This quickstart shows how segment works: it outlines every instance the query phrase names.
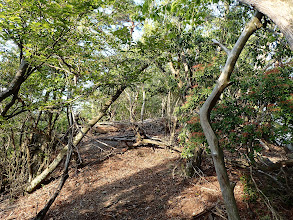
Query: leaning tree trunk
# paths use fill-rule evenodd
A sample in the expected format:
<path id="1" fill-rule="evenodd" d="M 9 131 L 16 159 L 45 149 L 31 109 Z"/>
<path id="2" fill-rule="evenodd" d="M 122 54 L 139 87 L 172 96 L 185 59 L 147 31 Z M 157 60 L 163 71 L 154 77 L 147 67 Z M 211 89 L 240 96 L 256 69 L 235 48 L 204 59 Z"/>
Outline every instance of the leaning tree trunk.
<path id="1" fill-rule="evenodd" d="M 240 2 L 245 3 L 254 7 L 259 11 L 264 14 L 268 17 L 278 26 L 281 31 L 285 36 L 288 42 L 291 49 L 292 51 L 293 49 L 293 0 L 240 0 Z"/>
<path id="2" fill-rule="evenodd" d="M 7 89 L 2 92 L 0 92 L 0 102 L 1 102 L 8 97 L 13 94 L 17 95 L 16 94 L 16 91 L 17 93 L 21 85 L 26 79 L 26 74 L 31 71 L 31 69 L 28 63 L 23 59 L 21 62 L 19 69 L 16 73 L 13 79 L 9 85 Z"/>
<path id="3" fill-rule="evenodd" d="M 90 120 L 89 123 L 84 126 L 78 134 L 74 137 L 73 142 L 73 146 L 77 146 L 90 129 L 106 114 L 106 112 L 111 105 L 120 95 L 124 90 L 127 86 L 121 86 L 116 92 L 111 98 L 111 99 L 106 102 L 101 110 L 100 110 L 98 115 Z M 66 155 L 68 150 L 68 145 L 66 145 L 59 153 L 57 156 L 49 166 L 39 175 L 33 179 L 30 183 L 30 184 L 26 189 L 26 191 L 30 193 L 31 192 L 35 190 L 45 179 L 47 177 L 52 173 Z"/>
<path id="4" fill-rule="evenodd" d="M 224 161 L 224 155 L 222 149 L 220 148 L 218 140 L 211 126 L 210 121 L 210 114 L 213 108 L 216 104 L 225 88 L 230 85 L 230 77 L 233 70 L 236 62 L 245 44 L 249 38 L 255 31 L 261 27 L 261 23 L 260 20 L 262 16 L 261 12 L 256 12 L 256 13 L 244 29 L 238 40 L 231 51 L 228 52 L 228 57 L 224 68 L 211 94 L 203 105 L 200 111 L 200 122 L 207 140 L 210 147 L 212 156 L 218 179 L 222 193 L 228 216 L 229 220 L 239 220 L 240 218 L 233 191 L 234 190 L 230 183 Z"/>

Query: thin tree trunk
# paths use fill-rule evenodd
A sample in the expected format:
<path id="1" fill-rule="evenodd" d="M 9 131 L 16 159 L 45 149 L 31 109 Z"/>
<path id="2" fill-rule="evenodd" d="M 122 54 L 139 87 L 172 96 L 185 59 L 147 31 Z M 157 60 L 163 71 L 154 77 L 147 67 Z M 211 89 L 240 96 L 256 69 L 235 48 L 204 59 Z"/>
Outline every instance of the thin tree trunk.
<path id="1" fill-rule="evenodd" d="M 131 122 L 135 121 L 133 119 L 133 104 L 131 94 L 129 93 L 125 90 L 125 92 L 128 98 L 129 104 L 129 109 L 128 107 L 129 113 L 129 121 Z"/>
<path id="2" fill-rule="evenodd" d="M 119 97 L 126 87 L 127 86 L 121 86 L 111 98 L 112 99 L 108 100 L 100 110 L 98 115 L 90 120 L 89 123 L 84 126 L 78 134 L 74 137 L 73 142 L 73 146 L 77 146 L 90 129 L 106 114 L 106 112 L 112 103 Z M 66 145 L 59 153 L 55 159 L 53 161 L 41 174 L 34 178 L 27 188 L 26 187 L 26 191 L 30 193 L 31 192 L 35 190 L 45 179 L 47 177 L 52 173 L 62 160 L 66 154 L 68 150 L 68 145 Z"/>
<path id="3" fill-rule="evenodd" d="M 165 97 L 162 97 L 161 108 L 161 117 L 164 118 L 165 116 L 166 106 L 166 102 L 167 102 Z"/>
<path id="4" fill-rule="evenodd" d="M 141 115 L 141 121 L 143 124 L 144 116 L 145 105 L 146 97 L 146 93 L 144 87 L 144 85 L 142 85 L 142 94 L 143 92 L 142 96 L 143 94 L 142 100 Z"/>
<path id="5" fill-rule="evenodd" d="M 60 179 L 60 182 L 55 192 L 45 206 L 36 216 L 33 220 L 42 220 L 45 218 L 46 214 L 53 203 L 56 199 L 57 197 L 60 193 L 68 177 L 68 172 L 70 161 L 72 154 L 73 148 L 72 150 L 73 134 L 73 120 L 74 122 L 72 108 L 71 106 L 67 108 L 69 109 L 68 110 L 67 114 L 69 118 L 69 134 L 70 134 L 67 146 L 68 146 L 67 155 L 64 167 L 63 173 Z"/>
<path id="6" fill-rule="evenodd" d="M 233 70 L 236 62 L 241 52 L 249 38 L 254 32 L 262 26 L 260 20 L 262 16 L 261 12 L 256 12 L 256 13 L 244 29 L 238 40 L 231 51 L 228 55 L 225 66 L 211 94 L 203 105 L 200 111 L 200 122 L 207 140 L 210 147 L 212 156 L 218 179 L 227 211 L 228 217 L 231 220 L 239 220 L 240 218 L 233 191 L 233 188 L 230 183 L 224 161 L 224 155 L 222 149 L 220 148 L 218 140 L 211 126 L 210 121 L 210 114 L 213 108 L 216 104 L 220 96 L 224 90 L 230 83 L 230 77 Z"/>

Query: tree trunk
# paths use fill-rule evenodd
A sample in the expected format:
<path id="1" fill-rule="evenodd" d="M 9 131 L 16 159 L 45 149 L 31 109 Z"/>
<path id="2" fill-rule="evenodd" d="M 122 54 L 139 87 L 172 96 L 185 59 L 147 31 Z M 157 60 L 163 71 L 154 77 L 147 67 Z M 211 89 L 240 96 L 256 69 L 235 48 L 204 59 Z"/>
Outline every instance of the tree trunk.
<path id="1" fill-rule="evenodd" d="M 203 147 L 201 147 L 197 146 L 194 150 L 193 155 L 191 158 L 187 158 L 186 160 L 185 169 L 184 167 L 186 176 L 191 177 L 193 177 L 195 173 L 196 169 L 200 169 L 201 167 L 202 159 Z"/>
<path id="2" fill-rule="evenodd" d="M 255 16 L 251 20 L 246 26 L 243 31 L 233 48 L 229 53 L 226 62 L 225 66 L 211 94 L 203 105 L 200 111 L 200 122 L 207 140 L 210 147 L 212 156 L 218 179 L 227 211 L 228 217 L 231 220 L 239 220 L 240 218 L 233 191 L 233 188 L 230 184 L 227 172 L 224 161 L 224 155 L 222 149 L 220 148 L 218 140 L 211 126 L 210 121 L 210 114 L 213 108 L 216 104 L 220 97 L 223 91 L 230 83 L 230 77 L 233 70 L 236 62 L 245 44 L 249 38 L 255 31 L 261 27 L 261 23 L 260 20 L 262 16 L 261 12 L 256 12 Z"/>
<path id="3" fill-rule="evenodd" d="M 1 102 L 8 97 L 13 94 L 15 95 L 17 94 L 21 85 L 26 79 L 31 72 L 32 69 L 31 68 L 29 64 L 23 59 L 20 65 L 19 69 L 15 75 L 9 86 L 4 91 L 0 92 L 0 102 Z"/>
<path id="4" fill-rule="evenodd" d="M 143 94 L 142 100 L 141 115 L 141 121 L 143 124 L 144 117 L 145 105 L 146 97 L 146 93 L 144 87 L 144 85 L 142 85 L 142 96 Z"/>
<path id="5" fill-rule="evenodd" d="M 254 7 L 259 11 L 264 14 L 272 20 L 279 28 L 286 38 L 292 51 L 293 51 L 293 1 L 291 0 L 240 0 L 240 2 L 248 4 Z"/>
<path id="6" fill-rule="evenodd" d="M 90 120 L 89 123 L 84 126 L 78 134 L 74 137 L 73 142 L 73 146 L 77 146 L 90 129 L 106 114 L 106 112 L 110 106 L 120 95 L 124 90 L 127 86 L 121 86 L 111 98 L 112 99 L 108 100 L 100 110 L 98 115 Z M 26 191 L 30 193 L 31 192 L 35 190 L 45 179 L 47 177 L 52 173 L 62 160 L 67 153 L 68 149 L 68 145 L 66 145 L 59 153 L 55 159 L 53 161 L 41 174 L 34 178 L 30 184 L 26 189 Z"/>
<path id="7" fill-rule="evenodd" d="M 129 113 L 129 119 L 131 123 L 132 121 L 132 124 L 135 120 L 135 112 L 137 104 L 137 101 L 139 93 L 137 90 L 135 93 L 133 91 L 133 97 L 130 90 L 129 94 L 126 90 L 125 92 L 127 95 L 129 102 L 129 109 L 128 107 Z"/>
<path id="8" fill-rule="evenodd" d="M 165 97 L 163 95 L 161 105 L 161 117 L 164 118 L 165 116 L 166 106 L 166 102 L 167 102 Z"/>
<path id="9" fill-rule="evenodd" d="M 43 220 L 45 217 L 49 209 L 60 193 L 62 188 L 64 185 L 69 175 L 68 174 L 69 165 L 72 154 L 73 148 L 72 150 L 73 132 L 73 128 L 74 122 L 73 124 L 74 119 L 73 118 L 74 116 L 72 110 L 72 106 L 69 106 L 67 110 L 67 115 L 69 119 L 69 136 L 68 145 L 67 143 L 68 148 L 67 155 L 64 167 L 63 173 L 60 179 L 60 182 L 55 192 L 51 197 L 45 206 L 41 211 L 39 211 L 35 218 L 32 220 Z"/>

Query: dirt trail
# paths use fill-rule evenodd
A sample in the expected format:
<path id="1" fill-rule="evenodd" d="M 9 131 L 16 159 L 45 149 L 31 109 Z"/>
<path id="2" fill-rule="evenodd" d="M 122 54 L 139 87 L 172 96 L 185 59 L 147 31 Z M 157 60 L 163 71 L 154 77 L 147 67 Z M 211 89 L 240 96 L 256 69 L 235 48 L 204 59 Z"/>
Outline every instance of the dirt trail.
<path id="1" fill-rule="evenodd" d="M 221 200 L 220 191 L 214 171 L 211 164 L 211 159 L 206 158 L 203 167 L 204 173 L 192 179 L 184 178 L 180 170 L 179 154 L 168 149 L 158 149 L 150 147 L 139 147 L 135 149 L 128 149 L 124 142 L 104 141 L 113 147 L 112 149 L 100 143 L 102 136 L 91 135 L 84 140 L 82 149 L 80 153 L 83 160 L 83 166 L 78 168 L 73 164 L 70 170 L 70 176 L 66 182 L 60 194 L 48 212 L 46 219 L 120 219 L 144 220 L 149 219 L 204 219 L 208 218 L 221 219 L 225 215 Z M 32 193 L 24 196 L 15 201 L 5 200 L 0 203 L 0 219 L 31 219 L 43 207 L 58 185 L 58 178 Z M 239 180 L 239 173 L 230 170 L 231 178 L 237 182 L 235 190 L 241 213 L 248 213 L 246 205 L 242 201 L 243 193 L 243 186 Z M 246 214 L 245 219 L 249 219 Z M 114 133 L 111 135 L 120 135 Z"/>

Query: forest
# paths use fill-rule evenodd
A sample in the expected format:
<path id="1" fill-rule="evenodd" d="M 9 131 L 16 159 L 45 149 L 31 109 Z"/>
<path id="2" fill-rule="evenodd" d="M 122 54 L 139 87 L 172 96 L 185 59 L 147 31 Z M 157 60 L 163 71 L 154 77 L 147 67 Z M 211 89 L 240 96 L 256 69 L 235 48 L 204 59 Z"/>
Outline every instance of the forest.
<path id="1" fill-rule="evenodd" d="M 293 213 L 293 52 L 293 2 L 288 0 L 61 0 L 0 0 L 0 219 L 253 219 L 292 219 Z M 102 183 L 108 178 L 116 181 Z M 86 199 L 87 206 L 81 204 Z M 188 196 L 193 199 L 185 201 Z"/>

